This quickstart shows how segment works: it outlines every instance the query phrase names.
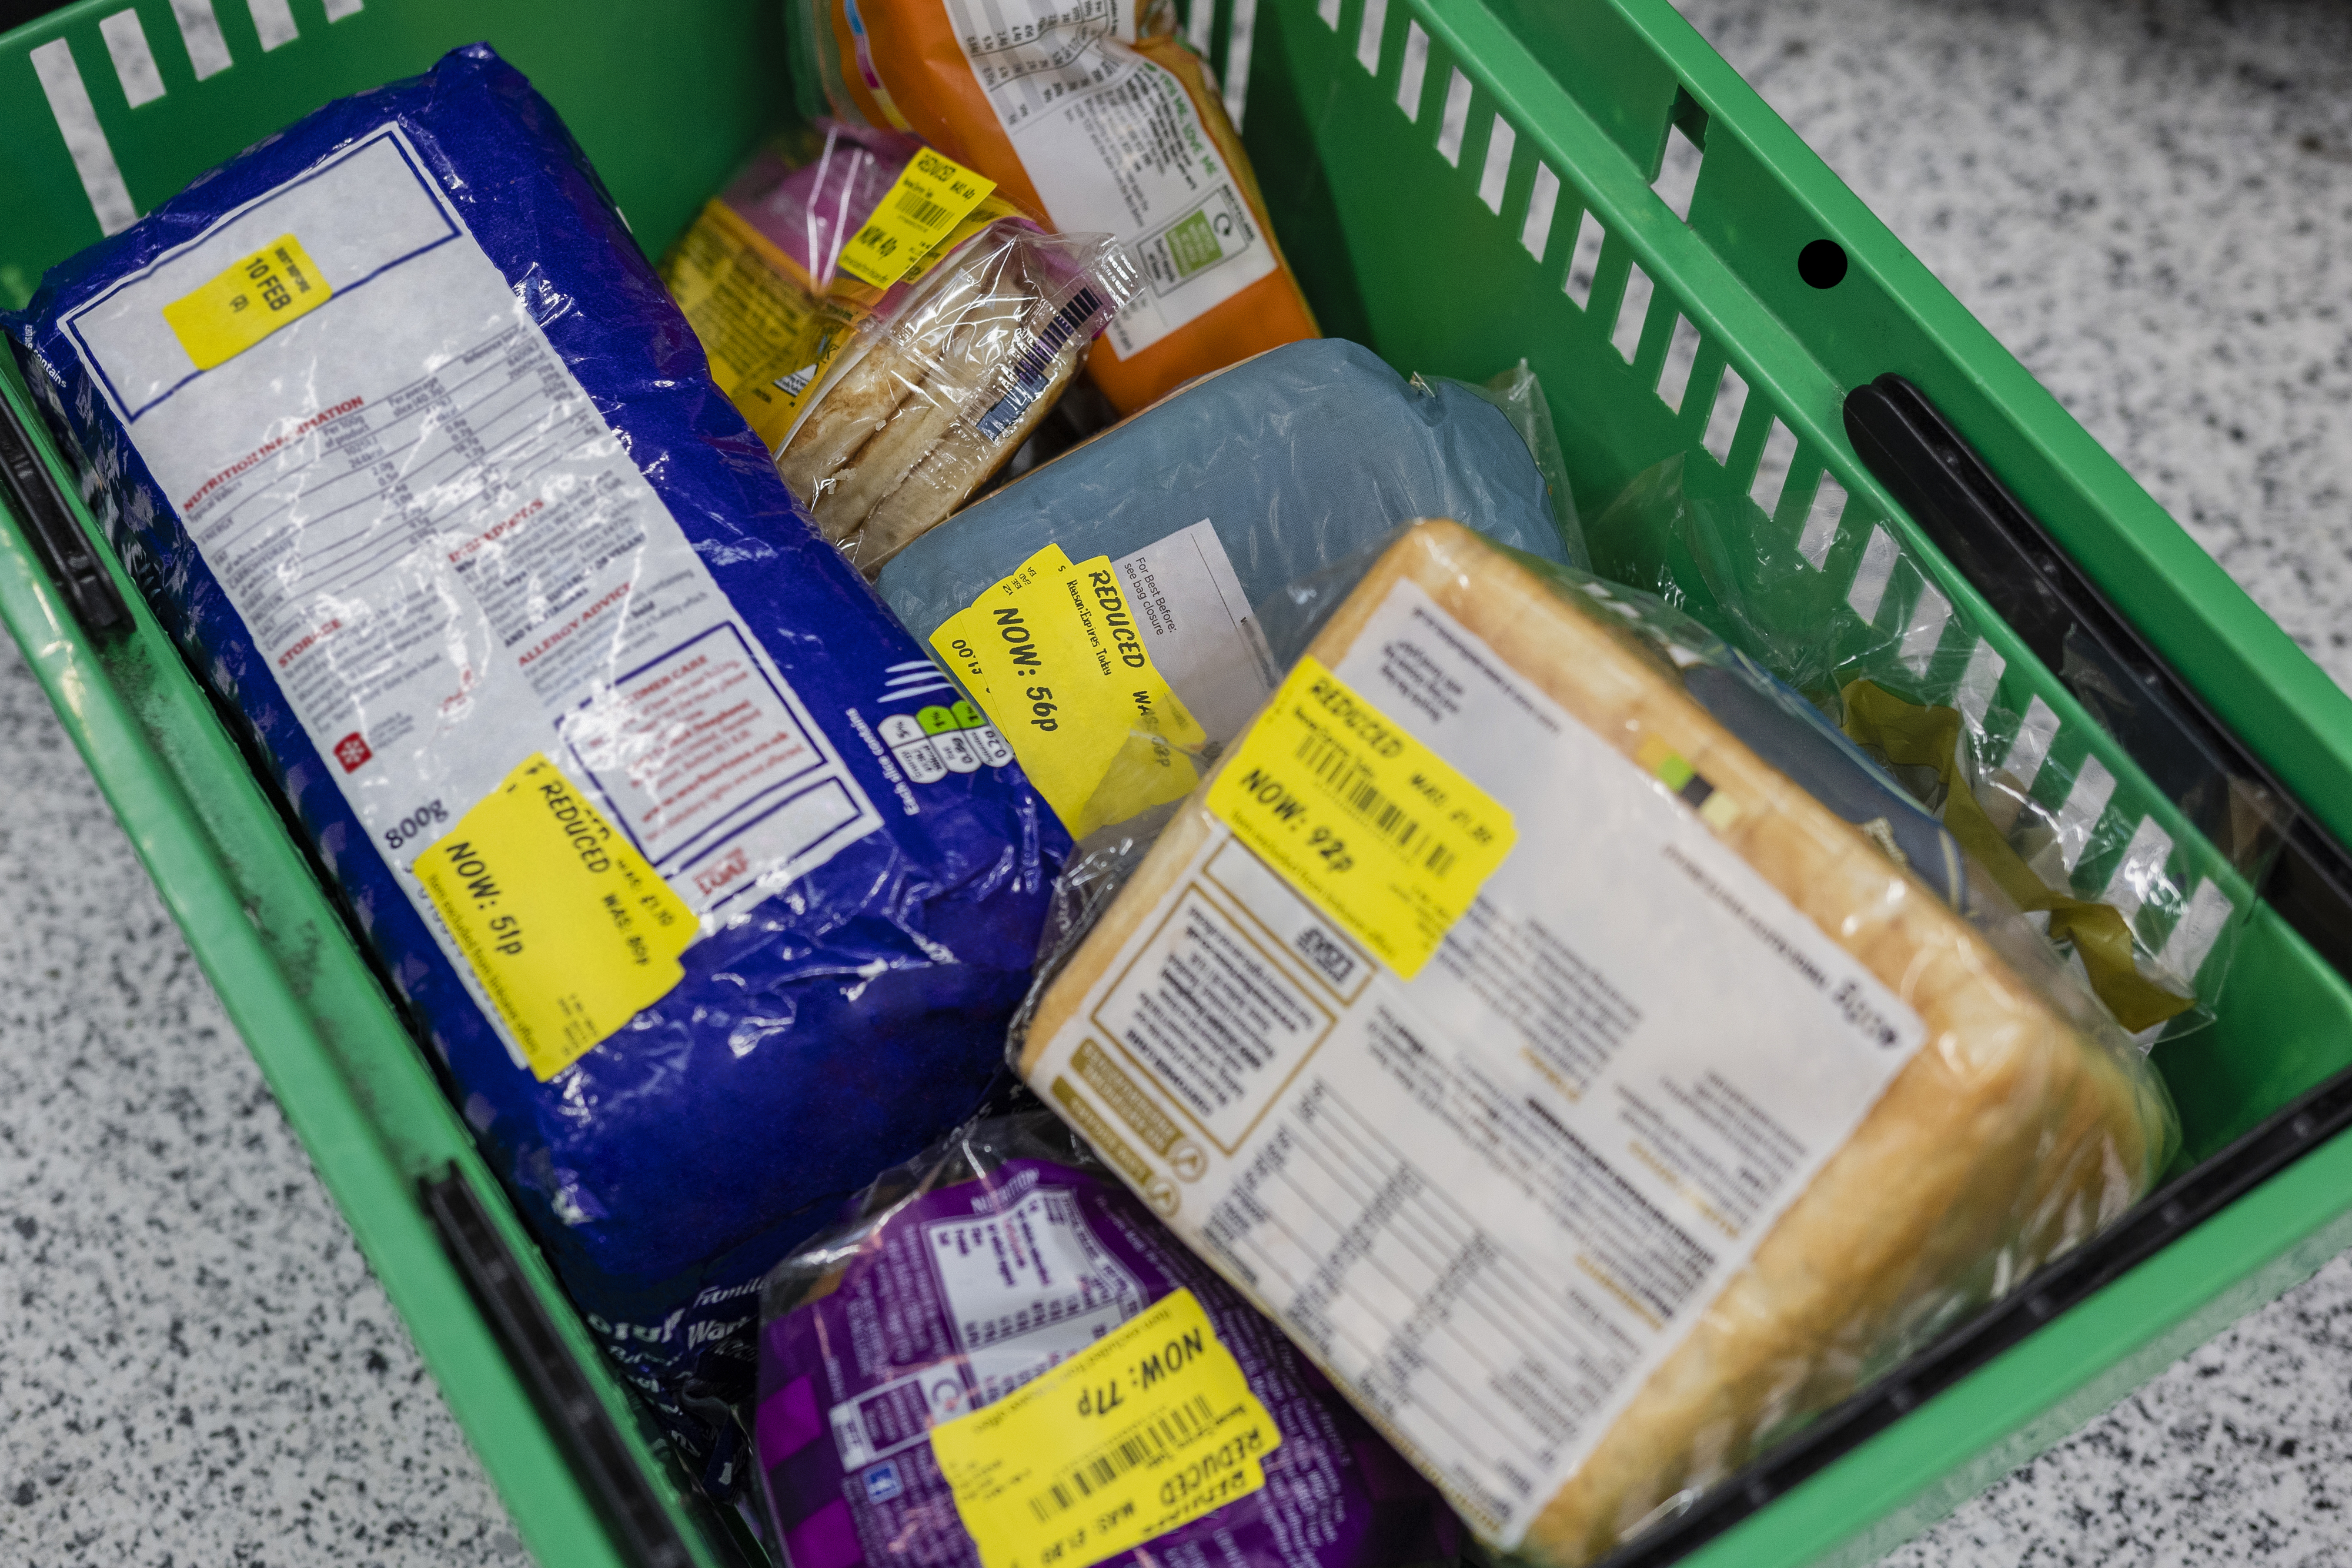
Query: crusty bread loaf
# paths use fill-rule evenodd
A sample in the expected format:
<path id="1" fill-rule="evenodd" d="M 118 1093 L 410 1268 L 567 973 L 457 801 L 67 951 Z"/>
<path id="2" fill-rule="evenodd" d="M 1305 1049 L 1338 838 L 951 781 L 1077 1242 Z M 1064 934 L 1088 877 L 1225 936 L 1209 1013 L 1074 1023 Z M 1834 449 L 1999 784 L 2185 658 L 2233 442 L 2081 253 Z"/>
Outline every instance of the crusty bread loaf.
<path id="1" fill-rule="evenodd" d="M 2110 1219 L 2147 1188 L 2165 1154 L 2169 1117 L 2152 1079 L 2117 1051 L 2072 1026 L 1970 927 L 1795 784 L 1763 763 L 1687 695 L 1663 660 L 1456 523 L 1423 523 L 1385 554 L 1312 645 L 1326 665 L 1337 665 L 1395 581 L 1409 579 L 1599 737 L 1631 756 L 1646 737 L 1658 736 L 1744 809 L 1721 839 L 1914 1009 L 1927 1026 L 1926 1042 L 1853 1134 L 1764 1237 L 1749 1266 L 1736 1276 L 1539 1514 L 1521 1549 L 1540 1562 L 1569 1566 L 1599 1555 L 1675 1494 L 1716 1481 L 1744 1462 L 1777 1426 L 1852 1392 L 1865 1369 L 1924 1337 Z M 1024 1071 L 1067 1022 L 1128 938 L 1153 915 L 1210 831 L 1196 795 L 1045 995 L 1028 1032 Z"/>

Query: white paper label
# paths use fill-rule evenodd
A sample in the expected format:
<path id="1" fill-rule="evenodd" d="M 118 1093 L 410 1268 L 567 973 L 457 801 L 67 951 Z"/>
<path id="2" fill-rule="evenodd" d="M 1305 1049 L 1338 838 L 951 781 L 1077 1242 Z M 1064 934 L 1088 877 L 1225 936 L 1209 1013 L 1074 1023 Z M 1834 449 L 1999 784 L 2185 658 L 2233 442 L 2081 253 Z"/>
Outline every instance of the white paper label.
<path id="1" fill-rule="evenodd" d="M 388 125 L 247 206 L 76 312 L 66 323 L 352 806 L 503 1036 L 507 1030 L 407 866 L 525 758 L 542 750 L 592 796 L 709 928 L 729 904 L 805 873 L 878 825 L 879 817 L 793 689 L 748 632 L 616 435 L 431 180 L 401 131 Z M 162 320 L 161 308 L 260 245 L 297 234 L 335 292 L 326 304 L 201 373 Z"/>
<path id="2" fill-rule="evenodd" d="M 1514 812 L 1517 843 L 1415 980 L 1402 982 L 1222 828 L 1202 847 L 1177 889 L 1134 935 L 1030 1076 L 1049 1100 L 1076 1094 L 1113 1126 L 1135 1122 L 1072 1066 L 1080 1045 L 1095 1040 L 1172 1123 L 1196 1131 L 1202 1148 L 1179 1164 L 1143 1155 L 1171 1224 L 1239 1283 L 1374 1415 L 1486 1538 L 1510 1546 L 1876 1101 L 1925 1037 L 1919 1019 L 1716 836 L 1695 812 L 1531 685 L 1412 583 L 1396 586 L 1333 672 Z"/>
<path id="3" fill-rule="evenodd" d="M 1147 283 L 1106 330 L 1122 358 L 1139 352 L 1276 268 L 1274 252 L 1180 79 L 1133 50 L 1133 0 L 944 0 L 959 43 L 1057 230 L 1110 233 Z"/>
<path id="4" fill-rule="evenodd" d="M 976 1405 L 988 1405 L 1084 1349 L 1149 1304 L 1140 1284 L 1088 1228 L 1074 1192 L 1053 1186 L 1032 1192 L 1002 1212 L 927 1222 L 921 1231 L 966 1363 Z"/>
<path id="5" fill-rule="evenodd" d="M 1280 681 L 1273 658 L 1213 522 L 1204 519 L 1113 562 L 1151 661 L 1213 744 L 1229 743 L 1247 724 Z"/>

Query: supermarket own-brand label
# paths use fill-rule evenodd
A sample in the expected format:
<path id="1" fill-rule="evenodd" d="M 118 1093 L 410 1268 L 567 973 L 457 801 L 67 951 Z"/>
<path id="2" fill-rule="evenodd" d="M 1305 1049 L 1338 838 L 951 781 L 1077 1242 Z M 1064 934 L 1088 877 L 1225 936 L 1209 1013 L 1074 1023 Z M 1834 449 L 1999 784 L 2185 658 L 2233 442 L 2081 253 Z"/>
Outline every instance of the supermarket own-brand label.
<path id="1" fill-rule="evenodd" d="M 1027 1069 L 1030 1080 L 1178 1229 L 1279 1322 L 1423 1468 L 1487 1539 L 1512 1545 L 1921 1045 L 1918 1017 L 1723 842 L 1685 790 L 1597 737 L 1419 588 L 1393 588 L 1328 675 L 1333 685 L 1442 761 L 1450 800 L 1507 816 L 1512 841 L 1421 962 L 1399 961 L 1314 878 L 1259 852 L 1264 837 L 1218 821 L 1168 892 Z M 1318 743 L 1278 697 L 1220 777 L 1220 785 L 1269 737 L 1278 758 Z"/>
<path id="2" fill-rule="evenodd" d="M 1277 268 L 1274 250 L 1180 78 L 1134 49 L 1134 0 L 943 0 L 960 47 L 1057 229 L 1113 234 L 1147 284 L 1105 330 L 1121 356 L 1133 356 Z"/>
<path id="3" fill-rule="evenodd" d="M 75 311 L 65 324 L 356 815 L 521 1066 L 546 1077 L 675 980 L 679 938 L 817 866 L 879 825 L 880 816 L 813 714 L 744 625 L 616 434 L 435 184 L 404 133 L 388 124 L 350 144 Z M 222 357 L 228 288 L 257 260 L 289 287 L 297 267 L 316 285 L 315 301 Z M 608 877 L 588 876 L 515 803 L 558 779 L 584 819 L 609 831 Z M 439 905 L 414 867 L 458 827 L 502 880 L 496 911 L 457 893 Z M 535 970 L 531 935 L 569 924 L 583 950 L 615 954 L 614 974 L 572 985 Z M 499 916 L 521 917 L 528 957 L 500 951 Z M 947 690 L 928 665 L 890 679 Z M 904 810 L 919 807 L 896 763 Z"/>

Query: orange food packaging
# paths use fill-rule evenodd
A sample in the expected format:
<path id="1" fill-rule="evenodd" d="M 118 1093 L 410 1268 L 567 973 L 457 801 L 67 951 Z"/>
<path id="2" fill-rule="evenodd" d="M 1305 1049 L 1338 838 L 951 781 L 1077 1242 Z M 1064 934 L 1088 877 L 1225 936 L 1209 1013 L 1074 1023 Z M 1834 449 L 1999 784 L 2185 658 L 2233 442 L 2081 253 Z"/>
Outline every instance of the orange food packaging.
<path id="1" fill-rule="evenodd" d="M 1250 165 L 1206 64 L 1174 35 L 1172 10 L 1151 0 L 999 0 L 1000 27 L 977 0 L 793 0 L 836 113 L 916 134 L 995 182 L 1003 193 L 1063 229 L 1111 232 L 1145 284 L 1093 348 L 1087 365 L 1097 386 L 1122 414 L 1140 409 L 1188 381 L 1280 344 L 1319 335 L 1310 309 L 1278 245 Z"/>

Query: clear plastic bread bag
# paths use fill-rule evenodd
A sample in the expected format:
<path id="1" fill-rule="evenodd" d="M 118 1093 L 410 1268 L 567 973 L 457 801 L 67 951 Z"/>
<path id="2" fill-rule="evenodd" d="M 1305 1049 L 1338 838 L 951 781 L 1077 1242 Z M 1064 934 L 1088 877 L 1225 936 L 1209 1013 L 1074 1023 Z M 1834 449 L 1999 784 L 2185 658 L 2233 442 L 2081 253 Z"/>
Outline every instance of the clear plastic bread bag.
<path id="1" fill-rule="evenodd" d="M 1033 996 L 1010 1037 L 1015 1070 L 1160 1205 L 1168 1224 L 1288 1333 L 1435 1483 L 1485 1542 L 1555 1568 L 1586 1562 L 1717 1483 L 1767 1447 L 2109 1223 L 2151 1186 L 2178 1139 L 2163 1085 L 2078 977 L 1935 820 L 1799 695 L 1659 601 L 1433 520 L 1296 590 L 1267 638 L 1297 659 L 1271 702 L 1186 801 L 1100 834 L 1062 879 Z"/>
<path id="2" fill-rule="evenodd" d="M 2234 775 L 2186 723 L 2162 722 L 2165 701 L 2078 631 L 2068 635 L 2060 679 L 2090 722 L 2067 727 L 2042 695 L 2002 677 L 2005 664 L 1969 615 L 1901 557 L 1891 533 L 1877 529 L 1849 562 L 1827 538 L 1756 526 L 1745 498 L 1693 496 L 1676 457 L 1638 476 L 1594 525 L 1595 550 L 1606 569 L 1684 605 L 1804 695 L 1906 784 L 2018 906 L 2048 933 L 2119 1021 L 2146 1048 L 2210 1024 L 2258 884 L 2290 827 L 2293 810 L 2259 781 Z M 2164 775 L 2181 819 L 2204 841 L 2191 843 L 2143 810 L 2125 809 L 2129 796 L 2089 736 L 2124 716 L 2168 737 L 2151 773 Z"/>
<path id="3" fill-rule="evenodd" d="M 982 1568 L 983 1562 L 1150 1564 L 1212 1561 L 1237 1568 L 1396 1568 L 1452 1560 L 1461 1531 L 1443 1501 L 1265 1319 L 1181 1245 L 1060 1121 L 1024 1096 L 882 1176 L 842 1220 L 772 1273 L 762 1291 L 758 1396 L 751 1413 L 756 1468 L 774 1530 L 796 1562 L 865 1562 L 879 1568 Z"/>
<path id="4" fill-rule="evenodd" d="M 866 575 L 951 513 L 1009 459 L 1071 382 L 1088 344 L 1135 289 L 1133 270 L 1104 235 L 1050 235 L 979 177 L 907 136 L 823 120 L 796 145 L 763 152 L 704 210 L 664 262 L 663 275 L 706 348 L 715 378 L 769 445 L 781 475 L 824 534 Z"/>

